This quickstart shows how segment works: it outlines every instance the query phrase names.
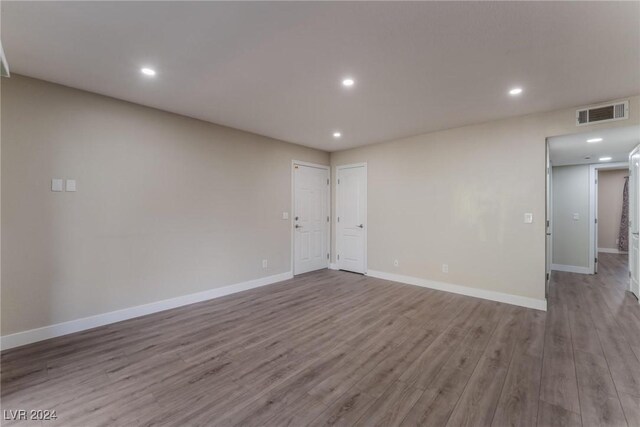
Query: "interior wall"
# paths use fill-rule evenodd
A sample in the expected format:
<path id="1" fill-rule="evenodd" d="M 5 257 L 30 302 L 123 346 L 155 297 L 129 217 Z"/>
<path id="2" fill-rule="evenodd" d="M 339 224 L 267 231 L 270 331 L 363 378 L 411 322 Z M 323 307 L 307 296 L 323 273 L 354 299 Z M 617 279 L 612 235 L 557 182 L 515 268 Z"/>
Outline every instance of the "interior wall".
<path id="1" fill-rule="evenodd" d="M 568 266 L 588 268 L 590 255 L 590 229 L 589 225 L 590 207 L 590 189 L 589 185 L 590 165 L 565 166 L 553 167 L 553 204 L 553 221 L 552 225 L 553 253 L 553 264 Z"/>
<path id="2" fill-rule="evenodd" d="M 620 222 L 622 213 L 623 193 L 625 178 L 629 173 L 627 169 L 621 170 L 599 170 L 598 175 L 598 247 L 602 249 L 618 250 L 618 241 Z"/>
<path id="3" fill-rule="evenodd" d="M 372 270 L 543 300 L 545 285 L 545 142 L 548 137 L 640 123 L 640 98 L 634 95 L 630 99 L 630 120 L 575 127 L 576 108 L 570 108 L 457 128 L 331 153 L 333 174 L 337 165 L 361 162 L 368 162 L 368 269 Z M 533 213 L 533 224 L 525 224 L 523 220 L 524 213 Z M 450 268 L 448 273 L 441 272 L 444 263 Z M 335 263 L 335 245 L 331 257 Z M 393 266 L 394 259 L 398 259 L 399 265 Z"/>
<path id="4" fill-rule="evenodd" d="M 369 269 L 412 276 L 544 300 L 544 209 L 545 137 L 576 133 L 574 108 L 467 126 L 334 153 L 326 153 L 94 94 L 20 76 L 2 80 L 2 303 L 2 330 L 3 335 L 289 271 L 291 263 L 290 222 L 282 220 L 282 213 L 291 209 L 291 159 L 334 166 L 347 163 L 368 162 L 368 237 Z M 630 97 L 630 120 L 583 127 L 580 131 L 640 123 L 639 97 Z M 78 192 L 50 192 L 51 178 L 77 179 Z M 534 224 L 523 224 L 523 213 L 533 212 Z M 450 273 L 442 273 L 441 264 L 448 263 Z M 268 259 L 268 269 L 262 269 L 262 259 Z"/>
<path id="5" fill-rule="evenodd" d="M 2 81 L 1 158 L 2 234 L 2 331 L 4 335 L 290 271 L 291 261 L 290 221 L 281 218 L 291 207 L 291 163 L 293 159 L 329 165 L 328 153 L 34 79 L 15 75 Z M 51 192 L 51 178 L 77 179 L 77 192 Z M 268 268 L 262 269 L 262 259 L 268 259 Z"/>

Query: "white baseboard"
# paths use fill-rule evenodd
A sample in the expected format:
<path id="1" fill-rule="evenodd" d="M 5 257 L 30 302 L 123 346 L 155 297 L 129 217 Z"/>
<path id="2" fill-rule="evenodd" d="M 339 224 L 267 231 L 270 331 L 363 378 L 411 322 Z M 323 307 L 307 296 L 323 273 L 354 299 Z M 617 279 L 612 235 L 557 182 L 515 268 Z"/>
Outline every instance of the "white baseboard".
<path id="1" fill-rule="evenodd" d="M 330 263 L 328 268 L 332 270 L 338 270 L 338 267 L 336 263 Z"/>
<path id="2" fill-rule="evenodd" d="M 585 267 L 568 265 L 552 264 L 551 269 L 555 271 L 569 272 L 573 273 L 586 274 L 593 274 L 593 272 L 589 267 Z"/>
<path id="3" fill-rule="evenodd" d="M 293 277 L 292 271 L 278 274 L 195 293 L 114 311 L 25 331 L 0 337 L 0 349 L 4 350 L 52 338 L 77 332 L 125 320 L 150 314 L 174 308 L 212 299 L 255 288 L 290 279 Z"/>
<path id="4" fill-rule="evenodd" d="M 541 300 L 498 292 L 441 282 L 425 279 L 372 270 L 368 270 L 367 275 L 378 278 L 417 286 L 449 292 L 474 297 L 515 305 L 545 311 L 547 310 L 547 304 L 546 300 Z"/>
<path id="5" fill-rule="evenodd" d="M 621 251 L 616 248 L 598 248 L 598 252 L 606 253 L 621 254 L 626 254 L 629 252 Z"/>

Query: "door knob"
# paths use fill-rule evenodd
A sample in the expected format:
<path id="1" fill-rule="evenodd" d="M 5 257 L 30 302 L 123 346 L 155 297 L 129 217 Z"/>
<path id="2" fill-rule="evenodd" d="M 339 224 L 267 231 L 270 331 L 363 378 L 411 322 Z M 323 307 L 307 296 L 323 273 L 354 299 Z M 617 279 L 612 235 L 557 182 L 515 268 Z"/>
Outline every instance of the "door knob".
<path id="1" fill-rule="evenodd" d="M 363 228 L 364 227 L 363 224 L 361 224 L 356 227 Z"/>
<path id="2" fill-rule="evenodd" d="M 295 228 L 298 229 L 296 228 L 301 228 L 303 227 L 297 224 L 295 224 Z"/>

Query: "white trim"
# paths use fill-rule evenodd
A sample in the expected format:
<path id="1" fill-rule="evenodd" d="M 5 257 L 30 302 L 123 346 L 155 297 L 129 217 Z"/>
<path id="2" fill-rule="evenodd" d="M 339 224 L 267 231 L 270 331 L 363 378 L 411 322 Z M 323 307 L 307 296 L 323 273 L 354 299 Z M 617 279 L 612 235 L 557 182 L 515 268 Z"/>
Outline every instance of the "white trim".
<path id="1" fill-rule="evenodd" d="M 328 170 L 327 210 L 329 218 L 331 218 L 331 165 L 324 165 L 301 161 L 292 160 L 291 169 L 291 211 L 289 216 L 291 239 L 291 258 L 290 269 L 293 275 L 295 275 L 295 259 L 295 231 L 293 218 L 295 215 L 295 165 L 311 167 Z M 331 221 L 329 221 L 327 228 L 327 251 L 329 255 L 325 268 L 329 268 L 331 256 L 331 250 L 332 246 L 331 237 Z"/>
<path id="2" fill-rule="evenodd" d="M 328 268 L 331 270 L 339 270 L 338 265 L 337 267 L 337 263 L 330 263 Z"/>
<path id="3" fill-rule="evenodd" d="M 598 248 L 598 252 L 604 253 L 621 254 L 626 254 L 629 252 L 623 251 L 618 250 L 620 249 L 614 248 Z"/>
<path id="4" fill-rule="evenodd" d="M 597 186 L 596 182 L 598 170 L 614 169 L 629 169 L 629 162 L 615 162 L 613 163 L 601 163 L 589 165 L 589 221 L 589 272 L 584 274 L 592 274 L 596 272 L 595 259 L 597 255 L 596 249 L 597 243 L 596 235 L 597 231 L 595 221 L 597 218 Z"/>
<path id="5" fill-rule="evenodd" d="M 590 209 L 593 205 L 593 211 L 589 213 L 590 220 L 589 224 L 590 228 L 590 243 L 589 250 L 590 254 L 589 265 L 592 273 L 596 275 L 598 266 L 596 260 L 597 256 L 598 236 L 598 223 L 597 225 L 598 217 L 598 173 L 599 169 L 595 168 L 592 164 L 589 171 L 590 181 L 590 188 L 589 197 Z"/>
<path id="6" fill-rule="evenodd" d="M 553 168 L 551 163 L 549 142 L 548 137 L 545 141 L 546 163 L 545 186 L 546 187 L 545 194 L 545 298 L 548 298 L 549 294 L 550 281 L 551 277 L 551 267 L 553 260 Z"/>
<path id="7" fill-rule="evenodd" d="M 336 225 L 335 230 L 336 254 L 340 252 L 337 226 L 337 218 L 339 215 L 338 199 L 339 201 L 337 182 L 339 170 L 360 167 L 364 167 L 365 177 L 365 189 L 364 187 L 365 199 L 364 238 L 364 270 L 363 274 L 367 275 L 368 269 L 368 203 L 368 169 L 367 162 L 362 162 L 358 163 L 355 163 L 336 166 L 336 206 L 334 222 Z M 339 269 L 340 262 L 336 260 L 337 269 Z"/>
<path id="8" fill-rule="evenodd" d="M 587 267 L 567 265 L 556 264 L 552 264 L 551 269 L 554 271 L 558 271 L 575 273 L 584 274 L 593 274 L 593 267 Z"/>
<path id="9" fill-rule="evenodd" d="M 367 275 L 373 277 L 427 288 L 469 296 L 494 301 L 535 309 L 545 311 L 547 310 L 547 301 L 514 295 L 493 291 L 452 284 L 425 279 L 372 270 L 369 270 Z"/>
<path id="10" fill-rule="evenodd" d="M 293 277 L 291 271 L 221 287 L 215 288 L 200 292 L 145 304 L 74 320 L 16 333 L 0 337 L 0 349 L 4 350 L 60 336 L 82 331 L 117 322 L 158 312 L 199 302 L 204 301 L 287 280 Z"/>

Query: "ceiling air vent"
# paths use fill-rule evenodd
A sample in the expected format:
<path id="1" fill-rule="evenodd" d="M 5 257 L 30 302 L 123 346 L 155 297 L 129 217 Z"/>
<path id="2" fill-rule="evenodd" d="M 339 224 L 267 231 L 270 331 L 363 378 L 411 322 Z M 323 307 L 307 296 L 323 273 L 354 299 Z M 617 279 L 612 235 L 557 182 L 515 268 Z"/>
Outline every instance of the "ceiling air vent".
<path id="1" fill-rule="evenodd" d="M 628 119 L 629 109 L 629 103 L 627 100 L 622 102 L 607 104 L 577 110 L 576 115 L 576 125 L 578 126 L 596 123 Z"/>

